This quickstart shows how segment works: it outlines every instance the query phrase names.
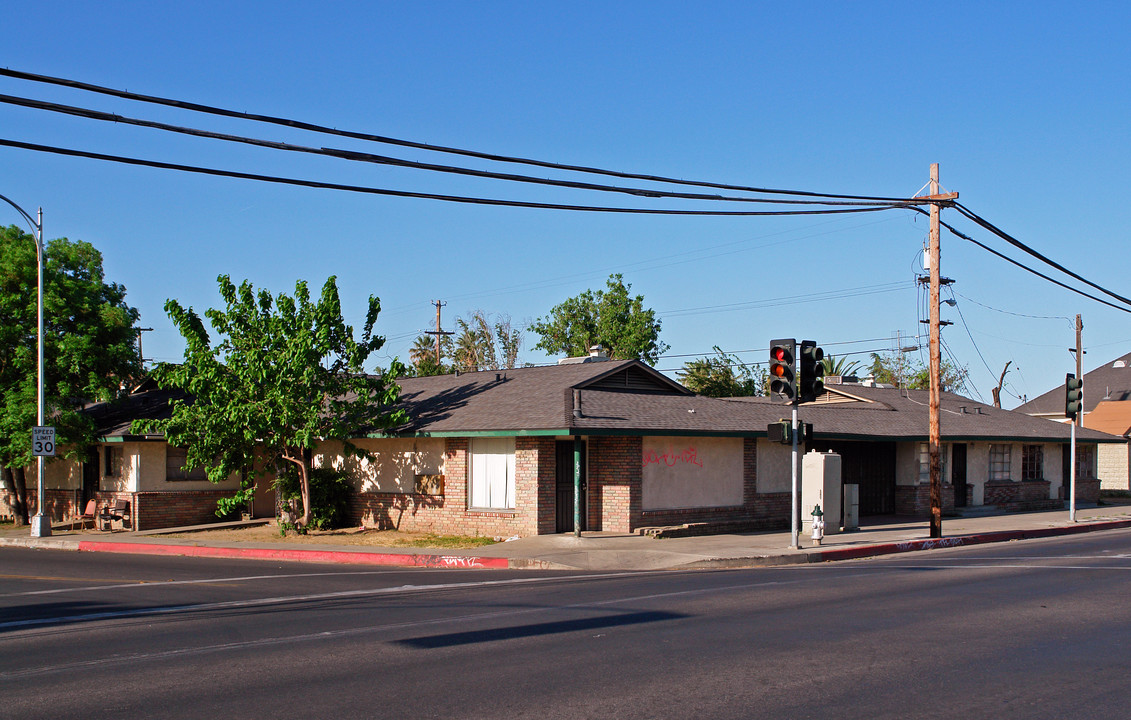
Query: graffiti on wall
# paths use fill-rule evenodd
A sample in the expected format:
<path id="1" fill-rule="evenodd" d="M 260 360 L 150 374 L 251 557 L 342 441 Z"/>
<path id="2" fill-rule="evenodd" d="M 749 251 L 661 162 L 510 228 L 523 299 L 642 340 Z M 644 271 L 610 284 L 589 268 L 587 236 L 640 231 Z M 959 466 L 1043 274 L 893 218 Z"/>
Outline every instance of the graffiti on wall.
<path id="1" fill-rule="evenodd" d="M 696 448 L 689 446 L 681 451 L 672 451 L 661 453 L 654 450 L 645 450 L 643 454 L 643 466 L 646 467 L 650 464 L 665 465 L 669 468 L 681 463 L 703 467 L 703 463 L 698 457 Z"/>

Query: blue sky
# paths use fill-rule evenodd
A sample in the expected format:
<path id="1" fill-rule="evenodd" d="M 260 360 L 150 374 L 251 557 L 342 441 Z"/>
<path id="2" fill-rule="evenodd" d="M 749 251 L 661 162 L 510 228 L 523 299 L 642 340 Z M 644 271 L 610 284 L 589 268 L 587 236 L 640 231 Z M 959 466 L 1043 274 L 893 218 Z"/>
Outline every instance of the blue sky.
<path id="1" fill-rule="evenodd" d="M 963 204 L 1026 243 L 1107 288 L 1127 295 L 1122 186 L 1131 161 L 1127 136 L 1130 8 L 1124 3 L 1096 3 L 1075 10 L 1058 3 L 952 3 L 942 8 L 908 3 L 389 3 L 65 3 L 46 1 L 7 7 L 0 66 L 139 92 L 435 144 L 619 170 L 766 187 L 906 197 L 918 193 L 937 161 L 944 189 L 960 192 Z M 434 322 L 433 298 L 445 300 L 445 327 L 473 310 L 507 314 L 520 325 L 618 271 L 661 317 L 669 355 L 656 366 L 669 371 L 717 346 L 761 362 L 771 337 L 809 338 L 858 360 L 923 332 L 924 302 L 914 284 L 928 223 L 904 211 L 839 217 L 727 218 L 628 216 L 469 206 L 262 184 L 0 148 L 0 191 L 31 212 L 43 206 L 46 234 L 90 241 L 104 253 L 108 277 L 125 285 L 146 326 L 145 356 L 177 361 L 184 346 L 162 310 L 167 297 L 201 310 L 219 304 L 215 279 L 222 272 L 277 292 L 337 275 L 348 317 L 359 326 L 369 294 L 381 297 L 385 354 L 404 357 L 415 336 Z M 942 272 L 953 279 L 958 308 L 943 307 L 945 346 L 971 373 L 971 393 L 987 401 L 1003 365 L 1012 360 L 1004 397 L 1007 408 L 1056 386 L 1072 368 L 1073 316 L 1083 314 L 1087 369 L 1131 351 L 1129 316 L 1030 275 L 944 232 Z M 0 105 L 0 138 L 150 159 L 377 187 L 548 202 L 661 206 L 664 202 L 513 184 L 284 153 Z M 217 131 L 488 169 L 490 164 L 147 105 L 0 77 L 0 92 Z M 943 219 L 1001 252 L 1006 245 L 947 209 Z M 548 361 L 528 332 L 522 360 Z M 508 166 L 500 169 L 554 178 L 563 174 Z M 789 300 L 814 292 L 833 296 L 813 303 Z M 18 223 L 14 210 L 0 208 L 0 224 Z"/>

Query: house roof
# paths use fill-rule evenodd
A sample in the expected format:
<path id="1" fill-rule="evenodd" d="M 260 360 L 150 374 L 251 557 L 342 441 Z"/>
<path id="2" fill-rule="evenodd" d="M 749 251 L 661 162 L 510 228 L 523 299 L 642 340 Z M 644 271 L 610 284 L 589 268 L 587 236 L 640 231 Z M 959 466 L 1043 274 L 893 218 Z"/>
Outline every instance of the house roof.
<path id="1" fill-rule="evenodd" d="M 400 378 L 401 405 L 412 419 L 396 433 L 442 436 L 487 434 L 598 435 L 679 434 L 697 435 L 766 436 L 768 424 L 790 416 L 791 407 L 767 398 L 718 399 L 699 396 L 637 360 L 582 363 L 415 378 Z M 813 424 L 817 438 L 834 439 L 924 441 L 928 434 L 928 392 L 854 386 L 830 386 L 824 396 L 799 408 L 799 420 Z M 940 423 L 943 440 L 1062 442 L 1069 438 L 1070 426 L 1016 412 L 995 408 L 958 395 L 942 393 Z M 152 388 L 133 394 L 126 405 L 98 410 L 102 436 L 129 435 L 129 420 L 140 417 L 168 417 L 171 392 Z M 1079 429 L 1078 438 L 1094 442 L 1120 442 L 1124 439 L 1089 429 Z"/>
<path id="2" fill-rule="evenodd" d="M 1131 431 L 1131 403 L 1116 401 L 1102 401 L 1095 406 L 1094 410 L 1083 417 L 1083 423 L 1086 428 L 1097 430 L 1115 435 L 1128 436 Z"/>
<path id="3" fill-rule="evenodd" d="M 1088 414 L 1102 401 L 1124 401 L 1131 400 L 1131 352 L 1093 370 L 1084 374 L 1083 393 L 1083 411 Z M 1016 411 L 1032 415 L 1063 415 L 1065 400 L 1065 385 L 1063 384 L 1015 408 Z"/>

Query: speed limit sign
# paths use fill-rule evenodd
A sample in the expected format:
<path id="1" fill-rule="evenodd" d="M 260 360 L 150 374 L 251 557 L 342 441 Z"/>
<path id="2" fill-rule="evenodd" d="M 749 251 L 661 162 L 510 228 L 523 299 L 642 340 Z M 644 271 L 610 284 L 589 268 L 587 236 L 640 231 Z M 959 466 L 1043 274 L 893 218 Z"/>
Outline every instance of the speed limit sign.
<path id="1" fill-rule="evenodd" d="M 38 456 L 55 457 L 55 428 L 52 426 L 37 426 L 33 428 L 32 439 L 33 455 Z"/>

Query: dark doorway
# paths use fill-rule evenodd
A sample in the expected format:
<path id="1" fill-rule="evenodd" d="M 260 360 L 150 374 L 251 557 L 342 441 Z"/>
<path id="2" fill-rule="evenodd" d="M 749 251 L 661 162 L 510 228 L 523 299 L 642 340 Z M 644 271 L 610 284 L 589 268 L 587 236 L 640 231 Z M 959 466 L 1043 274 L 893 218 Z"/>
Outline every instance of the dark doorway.
<path id="1" fill-rule="evenodd" d="M 954 488 L 954 507 L 967 507 L 967 446 L 963 443 L 954 443 L 952 447 L 951 467 L 952 471 L 952 481 Z"/>
<path id="2" fill-rule="evenodd" d="M 85 503 L 95 498 L 99 488 L 100 466 L 98 453 L 95 451 L 92 456 L 82 463 L 82 494 L 80 506 L 85 506 Z"/>
<path id="3" fill-rule="evenodd" d="M 574 528 L 574 441 L 556 441 L 556 532 L 572 532 Z M 587 530 L 587 487 L 585 457 L 585 447 L 583 444 L 580 460 L 581 479 L 580 530 Z"/>
<path id="4" fill-rule="evenodd" d="M 817 441 L 815 450 L 832 450 L 842 456 L 842 484 L 857 484 L 859 488 L 859 512 L 861 516 L 895 514 L 896 464 L 896 444 L 892 442 L 873 442 Z"/>

